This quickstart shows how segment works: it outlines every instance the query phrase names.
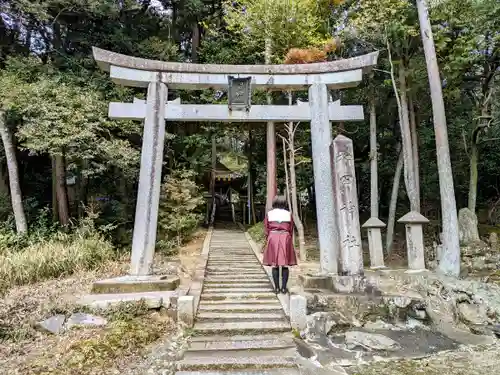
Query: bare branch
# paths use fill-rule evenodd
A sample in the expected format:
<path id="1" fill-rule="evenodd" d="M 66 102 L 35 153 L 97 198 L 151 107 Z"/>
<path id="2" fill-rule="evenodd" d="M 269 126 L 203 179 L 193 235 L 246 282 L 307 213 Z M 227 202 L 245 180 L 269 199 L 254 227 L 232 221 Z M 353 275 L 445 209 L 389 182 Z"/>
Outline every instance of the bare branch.
<path id="1" fill-rule="evenodd" d="M 345 129 L 343 129 L 343 132 L 347 134 L 356 134 L 359 130 L 359 126 L 353 131 L 349 131 Z"/>
<path id="2" fill-rule="evenodd" d="M 377 71 L 388 74 L 392 74 L 390 73 L 392 72 L 384 70 L 380 69 L 372 68 L 372 70 Z"/>
<path id="3" fill-rule="evenodd" d="M 484 139 L 477 143 L 480 144 L 487 142 L 500 140 L 500 137 L 498 137 L 494 138 Z"/>
<path id="4" fill-rule="evenodd" d="M 467 139 L 465 129 L 462 129 L 462 136 L 464 144 L 464 149 L 466 154 L 469 159 L 470 159 L 470 156 L 468 150 Z"/>

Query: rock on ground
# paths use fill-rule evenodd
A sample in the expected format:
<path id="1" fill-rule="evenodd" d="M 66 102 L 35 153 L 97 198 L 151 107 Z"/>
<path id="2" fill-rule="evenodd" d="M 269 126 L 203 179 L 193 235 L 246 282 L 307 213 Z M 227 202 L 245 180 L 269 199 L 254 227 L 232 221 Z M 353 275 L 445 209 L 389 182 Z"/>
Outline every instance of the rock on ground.
<path id="1" fill-rule="evenodd" d="M 473 347 L 465 346 L 456 351 L 450 352 L 441 352 L 431 357 L 420 360 L 409 360 L 372 363 L 368 365 L 354 366 L 347 369 L 349 374 L 364 375 L 438 375 L 474 375 L 497 374 L 500 363 L 500 345 L 493 345 L 484 347 Z"/>
<path id="2" fill-rule="evenodd" d="M 373 333 L 369 333 L 358 331 L 349 331 L 345 333 L 345 342 L 348 349 L 353 349 L 359 346 L 363 347 L 369 350 L 393 351 L 399 349 L 399 344 L 395 341 L 388 337 L 380 334 Z"/>
<path id="3" fill-rule="evenodd" d="M 59 314 L 52 317 L 38 323 L 37 323 L 35 327 L 40 330 L 46 332 L 53 334 L 58 334 L 64 331 L 64 324 L 66 319 L 65 315 Z"/>
<path id="4" fill-rule="evenodd" d="M 66 323 L 66 327 L 69 329 L 75 326 L 103 326 L 107 324 L 107 320 L 101 317 L 88 314 L 84 313 L 73 313 L 70 317 Z"/>

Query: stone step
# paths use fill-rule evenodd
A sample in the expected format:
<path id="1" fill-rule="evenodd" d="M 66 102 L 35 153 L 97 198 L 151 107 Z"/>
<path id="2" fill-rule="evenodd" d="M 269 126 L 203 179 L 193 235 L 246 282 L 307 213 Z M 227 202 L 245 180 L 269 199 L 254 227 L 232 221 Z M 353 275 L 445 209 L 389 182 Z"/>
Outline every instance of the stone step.
<path id="1" fill-rule="evenodd" d="M 236 272 L 235 270 L 219 271 L 208 270 L 207 269 L 206 274 L 212 276 L 233 276 L 233 277 L 237 275 L 238 277 L 255 276 L 266 275 L 266 274 L 263 269 L 252 269 L 254 270 L 250 270 L 242 272 Z"/>
<path id="2" fill-rule="evenodd" d="M 232 251 L 228 250 L 218 251 L 211 249 L 209 252 L 209 258 L 220 258 L 227 257 L 244 258 L 255 259 L 255 254 L 249 249 L 238 251 Z"/>
<path id="3" fill-rule="evenodd" d="M 208 265 L 206 269 L 207 274 L 208 273 L 214 273 L 225 272 L 242 275 L 240 274 L 262 273 L 263 271 L 260 266 L 254 265 L 256 266 L 233 266 L 235 267 L 225 265 L 223 266 L 212 266 Z"/>
<path id="4" fill-rule="evenodd" d="M 236 246 L 228 247 L 215 246 L 211 246 L 210 253 L 217 255 L 234 254 L 253 255 L 253 253 L 250 247 L 248 246 L 242 246 L 237 248 Z"/>
<path id="5" fill-rule="evenodd" d="M 247 268 L 256 267 L 260 268 L 261 264 L 256 260 L 248 261 L 242 261 L 238 260 L 232 261 L 224 260 L 226 261 L 213 261 L 209 260 L 207 264 L 207 267 L 218 267 Z"/>
<path id="6" fill-rule="evenodd" d="M 212 247 L 209 252 L 210 257 L 211 256 L 224 256 L 228 255 L 245 256 L 255 256 L 253 252 L 250 248 L 238 249 L 231 249 L 227 248 L 219 249 L 215 249 Z"/>
<path id="7" fill-rule="evenodd" d="M 156 292 L 121 293 L 105 294 L 93 294 L 87 295 L 78 300 L 77 304 L 97 309 L 106 309 L 113 306 L 116 306 L 122 303 L 135 302 L 143 300 L 148 307 L 153 309 L 163 307 L 169 308 L 171 300 L 177 298 L 177 292 L 173 291 L 158 291 Z"/>
<path id="8" fill-rule="evenodd" d="M 215 281 L 219 280 L 238 283 L 256 282 L 256 280 L 260 281 L 265 280 L 269 281 L 269 278 L 267 274 L 263 273 L 262 274 L 256 275 L 247 275 L 243 278 L 239 275 L 231 274 L 233 275 L 215 275 L 211 276 L 207 275 L 204 281 Z"/>
<path id="9" fill-rule="evenodd" d="M 203 293 L 211 293 L 209 294 L 218 293 L 245 293 L 266 292 L 272 292 L 273 290 L 270 285 L 266 285 L 259 287 L 245 287 L 241 288 L 229 286 L 231 284 L 227 284 L 229 285 L 225 287 L 214 287 L 207 285 L 203 288 Z"/>
<path id="10" fill-rule="evenodd" d="M 270 321 L 284 319 L 285 317 L 283 312 L 278 313 L 270 312 L 207 312 L 201 311 L 196 315 L 196 320 L 202 322 L 212 321 L 221 322 L 228 322 L 240 320 L 247 321 Z"/>
<path id="11" fill-rule="evenodd" d="M 203 295 L 199 303 L 202 305 L 213 305 L 236 304 L 247 304 L 252 305 L 250 304 L 269 305 L 279 305 L 279 301 L 276 297 L 272 299 L 251 298 L 247 298 L 231 299 L 232 298 L 224 299 L 213 300 L 207 299 L 203 299 Z"/>
<path id="12" fill-rule="evenodd" d="M 221 354 L 233 357 L 240 357 L 254 355 L 279 356 L 283 354 L 283 352 L 292 349 L 296 349 L 294 343 L 276 340 L 273 341 L 269 340 L 267 341 L 239 341 L 235 342 L 229 341 L 223 341 L 207 343 L 200 342 L 192 343 L 190 348 L 184 353 L 183 360 L 188 360 L 201 357 L 206 357 L 210 355 L 216 357 Z M 227 353 L 220 353 L 223 351 Z"/>
<path id="13" fill-rule="evenodd" d="M 198 314 L 205 312 L 221 313 L 228 312 L 264 312 L 283 313 L 282 307 L 280 303 L 273 303 L 269 304 L 208 304 L 210 305 L 200 304 L 199 306 L 199 310 Z"/>
<path id="14" fill-rule="evenodd" d="M 259 279 L 264 279 L 269 280 L 269 276 L 263 271 L 262 271 L 257 274 L 247 274 L 242 277 L 242 275 L 238 275 L 233 272 L 232 274 L 230 273 L 223 274 L 217 275 L 206 275 L 205 282 L 208 278 L 208 280 L 218 280 L 216 279 L 233 281 L 238 283 L 239 282 L 243 283 L 248 281 L 255 282 L 254 280 Z"/>
<path id="15" fill-rule="evenodd" d="M 231 255 L 217 256 L 213 256 L 209 255 L 208 260 L 210 262 L 242 262 L 240 261 L 249 262 L 258 262 L 258 259 L 254 256 L 237 256 Z"/>
<path id="16" fill-rule="evenodd" d="M 215 292 L 211 293 L 202 293 L 201 298 L 203 300 L 214 300 L 241 299 L 239 300 L 246 299 L 269 299 L 276 300 L 277 298 L 276 294 L 272 292 L 253 292 L 249 293 L 227 292 Z"/>
<path id="17" fill-rule="evenodd" d="M 189 341 L 192 343 L 195 342 L 206 342 L 229 341 L 238 341 L 261 340 L 278 340 L 276 339 L 287 340 L 293 343 L 294 337 L 290 331 L 286 333 L 260 334 L 256 335 L 235 335 L 231 336 L 223 335 L 207 335 L 190 337 Z"/>
<path id="18" fill-rule="evenodd" d="M 219 261 L 213 262 L 215 261 L 208 260 L 208 266 L 219 268 L 230 268 L 228 267 L 237 268 L 252 268 L 256 267 L 260 268 L 261 266 L 259 261 L 255 259 L 251 261 L 231 260 Z"/>
<path id="19" fill-rule="evenodd" d="M 182 371 L 189 370 L 244 370 L 248 370 L 253 369 L 258 370 L 278 368 L 296 368 L 295 362 L 292 357 L 283 357 L 279 355 L 273 356 L 267 356 L 263 354 L 248 355 L 248 351 L 245 356 L 238 357 L 230 356 L 214 356 L 198 357 L 182 360 L 178 364 L 178 369 Z"/>
<path id="20" fill-rule="evenodd" d="M 257 282 L 243 283 L 233 282 L 225 283 L 209 282 L 205 282 L 204 284 L 205 288 L 256 288 L 271 287 L 270 281 L 266 280 L 268 281 Z"/>
<path id="21" fill-rule="evenodd" d="M 228 335 L 264 333 L 287 332 L 291 331 L 290 324 L 284 320 L 275 320 L 277 321 L 255 322 L 241 322 L 243 321 L 235 322 L 219 322 L 221 323 L 213 322 L 195 322 L 194 329 L 195 333 L 203 335 L 210 334 L 221 334 Z"/>
<path id="22" fill-rule="evenodd" d="M 294 368 L 278 368 L 274 369 L 270 369 L 248 370 L 244 370 L 222 371 L 205 370 L 193 371 L 179 371 L 174 374 L 177 375 L 299 375 L 301 374 L 298 369 Z"/>

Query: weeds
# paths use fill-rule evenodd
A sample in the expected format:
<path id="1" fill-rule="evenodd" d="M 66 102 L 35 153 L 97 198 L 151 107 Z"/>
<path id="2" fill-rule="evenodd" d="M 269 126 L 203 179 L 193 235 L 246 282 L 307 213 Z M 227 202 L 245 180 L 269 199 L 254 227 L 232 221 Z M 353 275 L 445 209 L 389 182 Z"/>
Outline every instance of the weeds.
<path id="1" fill-rule="evenodd" d="M 72 233 L 66 233 L 59 230 L 44 238 L 36 234 L 29 236 L 8 237 L 0 235 L 0 295 L 12 286 L 32 283 L 52 278 L 70 275 L 78 271 L 95 269 L 103 263 L 114 258 L 115 254 L 112 244 L 93 227 L 92 219 L 84 219 Z"/>
<path id="2" fill-rule="evenodd" d="M 127 303 L 121 304 L 112 309 L 100 312 L 108 318 L 108 325 L 102 329 L 92 330 L 84 329 L 77 335 L 78 339 L 68 344 L 62 351 L 47 353 L 24 365 L 23 374 L 36 374 L 45 373 L 55 375 L 83 375 L 108 373 L 127 357 L 141 354 L 149 345 L 174 328 L 172 320 L 166 316 L 155 312 L 148 311 L 146 303 L 140 302 L 138 303 Z"/>
<path id="3" fill-rule="evenodd" d="M 256 243 L 261 243 L 263 242 L 265 237 L 264 235 L 264 231 L 263 222 L 259 222 L 248 229 L 248 232 Z"/>

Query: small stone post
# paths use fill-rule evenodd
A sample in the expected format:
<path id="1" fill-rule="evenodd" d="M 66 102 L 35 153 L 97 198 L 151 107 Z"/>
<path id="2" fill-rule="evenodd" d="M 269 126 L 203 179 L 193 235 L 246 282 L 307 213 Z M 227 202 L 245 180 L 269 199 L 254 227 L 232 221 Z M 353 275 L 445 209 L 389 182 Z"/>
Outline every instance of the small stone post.
<path id="1" fill-rule="evenodd" d="M 325 84 L 313 83 L 309 89 L 309 102 L 311 113 L 311 136 L 312 146 L 313 168 L 315 188 L 318 234 L 319 240 L 321 272 L 327 274 L 337 274 L 339 253 L 337 219 L 335 215 L 334 196 L 334 192 L 332 184 L 332 170 L 330 150 L 332 135 L 328 109 L 328 92 Z"/>
<path id="2" fill-rule="evenodd" d="M 353 147 L 352 140 L 342 135 L 338 135 L 333 142 L 334 176 L 334 187 L 337 212 L 336 212 L 340 238 L 342 274 L 348 276 L 363 275 L 363 263 L 361 237 L 358 206 Z"/>
<path id="3" fill-rule="evenodd" d="M 292 329 L 298 330 L 299 332 L 304 330 L 307 325 L 307 301 L 306 297 L 299 295 L 290 295 L 290 321 Z"/>
<path id="4" fill-rule="evenodd" d="M 415 211 L 411 211 L 397 221 L 405 224 L 407 253 L 408 255 L 408 264 L 409 270 L 414 271 L 425 270 L 425 260 L 423 234 L 423 224 L 429 223 L 429 220 L 419 213 Z"/>
<path id="5" fill-rule="evenodd" d="M 368 235 L 369 248 L 370 256 L 371 269 L 378 269 L 385 268 L 383 252 L 382 238 L 381 229 L 386 227 L 385 223 L 384 223 L 379 219 L 375 217 L 372 217 L 364 223 L 362 227 L 367 229 Z"/>
<path id="6" fill-rule="evenodd" d="M 131 265 L 130 274 L 134 276 L 146 276 L 152 274 L 153 260 L 155 249 L 161 181 L 165 127 L 165 109 L 167 101 L 167 86 L 159 80 L 161 74 L 157 72 L 155 81 L 149 83 L 146 102 L 147 110 L 144 125 L 139 182 L 132 245 Z"/>
<path id="7" fill-rule="evenodd" d="M 177 307 L 177 315 L 178 323 L 186 325 L 189 328 L 193 327 L 194 323 L 195 315 L 195 303 L 194 296 L 182 296 L 178 298 Z"/>

